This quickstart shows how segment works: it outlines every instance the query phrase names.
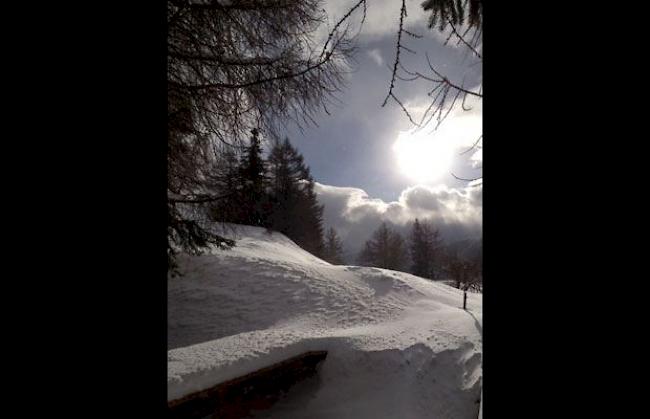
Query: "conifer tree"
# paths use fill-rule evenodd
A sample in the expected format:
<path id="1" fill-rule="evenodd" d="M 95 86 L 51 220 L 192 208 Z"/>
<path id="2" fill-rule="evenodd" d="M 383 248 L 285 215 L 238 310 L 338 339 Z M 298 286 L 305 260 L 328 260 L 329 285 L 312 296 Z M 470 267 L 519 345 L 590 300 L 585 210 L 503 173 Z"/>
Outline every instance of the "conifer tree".
<path id="1" fill-rule="evenodd" d="M 379 227 L 365 244 L 364 248 L 358 258 L 360 263 L 372 266 L 389 269 L 398 270 L 402 269 L 405 265 L 407 255 L 403 239 L 400 234 L 392 229 L 384 222 Z"/>
<path id="2" fill-rule="evenodd" d="M 241 159 L 239 173 L 239 181 L 241 181 L 241 192 L 238 197 L 241 210 L 240 215 L 237 220 L 239 223 L 257 226 L 268 226 L 269 222 L 269 209 L 267 193 L 268 180 L 266 176 L 266 170 L 264 159 L 263 161 L 258 129 L 253 129 L 249 145 L 244 148 L 244 152 Z"/>
<path id="3" fill-rule="evenodd" d="M 323 259 L 333 264 L 343 264 L 343 246 L 341 241 L 336 231 L 333 227 L 329 227 L 324 244 Z"/>
<path id="4" fill-rule="evenodd" d="M 219 160 L 212 175 L 214 189 L 218 190 L 221 198 L 211 203 L 210 208 L 210 217 L 212 221 L 238 223 L 243 218 L 241 214 L 242 211 L 240 203 L 242 200 L 242 186 L 240 164 L 241 157 L 237 150 L 231 147 L 223 149 L 219 154 Z"/>
<path id="5" fill-rule="evenodd" d="M 306 250 L 320 257 L 323 251 L 323 234 L 322 219 L 323 207 L 319 204 L 314 188 L 314 181 L 302 155 L 290 144 L 289 139 L 285 137 L 285 141 L 275 143 L 269 154 L 268 163 L 270 183 L 270 196 L 273 206 L 270 218 L 270 227 L 286 235 Z"/>
<path id="6" fill-rule="evenodd" d="M 413 224 L 410 239 L 409 248 L 412 264 L 411 269 L 414 274 L 426 278 L 435 279 L 440 261 L 439 255 L 441 247 L 441 241 L 439 231 L 435 229 L 427 222 L 421 222 L 416 218 Z"/>

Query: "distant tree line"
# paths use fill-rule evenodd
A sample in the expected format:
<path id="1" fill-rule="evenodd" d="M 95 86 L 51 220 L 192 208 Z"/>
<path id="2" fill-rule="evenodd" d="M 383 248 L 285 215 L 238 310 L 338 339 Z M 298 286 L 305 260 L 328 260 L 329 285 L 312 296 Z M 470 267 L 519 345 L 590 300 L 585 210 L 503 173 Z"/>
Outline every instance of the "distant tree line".
<path id="1" fill-rule="evenodd" d="M 482 239 L 478 251 L 471 255 L 461 255 L 461 249 L 450 246 L 446 246 L 441 237 L 439 230 L 434 228 L 433 224 L 416 218 L 410 228 L 410 234 L 405 238 L 385 222 L 380 225 L 366 242 L 357 259 L 358 264 L 408 272 L 421 277 L 436 280 L 446 280 L 459 289 L 482 291 Z"/>
<path id="2" fill-rule="evenodd" d="M 342 263 L 342 244 L 335 231 L 331 228 L 325 237 L 323 226 L 323 206 L 319 204 L 314 189 L 314 181 L 303 157 L 291 143 L 288 138 L 273 141 L 266 159 L 263 156 L 259 130 L 253 128 L 248 144 L 240 149 L 232 148 L 221 153 L 222 163 L 216 166 L 214 178 L 214 187 L 221 191 L 223 198 L 214 203 L 211 208 L 211 221 L 233 223 L 264 227 L 284 234 L 305 250 L 334 263 Z"/>

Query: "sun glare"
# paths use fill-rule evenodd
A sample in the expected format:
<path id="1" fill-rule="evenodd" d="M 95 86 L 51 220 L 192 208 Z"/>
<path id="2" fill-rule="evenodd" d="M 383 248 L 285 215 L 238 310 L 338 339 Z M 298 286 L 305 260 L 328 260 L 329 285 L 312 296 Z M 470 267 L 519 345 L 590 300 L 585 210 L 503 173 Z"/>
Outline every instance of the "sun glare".
<path id="1" fill-rule="evenodd" d="M 401 132 L 393 146 L 393 149 L 396 154 L 399 167 L 403 174 L 415 181 L 422 183 L 429 183 L 437 180 L 449 174 L 454 156 L 453 149 L 453 144 L 444 137 L 434 135 L 421 131 L 414 133 L 409 131 L 407 132 Z"/>

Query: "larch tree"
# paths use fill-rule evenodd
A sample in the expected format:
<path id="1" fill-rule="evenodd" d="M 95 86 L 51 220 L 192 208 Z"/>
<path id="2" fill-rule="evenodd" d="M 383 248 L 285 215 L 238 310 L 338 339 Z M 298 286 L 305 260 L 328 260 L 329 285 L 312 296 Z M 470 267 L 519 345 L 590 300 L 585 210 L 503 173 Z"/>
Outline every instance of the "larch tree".
<path id="1" fill-rule="evenodd" d="M 411 269 L 414 274 L 426 278 L 435 279 L 437 275 L 438 266 L 441 261 L 440 256 L 442 242 L 439 231 L 432 226 L 428 221 L 420 222 L 416 217 L 410 235 L 409 250 L 412 262 Z"/>
<path id="2" fill-rule="evenodd" d="M 327 231 L 324 244 L 323 259 L 333 264 L 343 264 L 343 244 L 336 231 L 332 226 Z"/>
<path id="3" fill-rule="evenodd" d="M 323 229 L 322 224 L 323 206 L 319 204 L 314 188 L 315 184 L 310 172 L 309 167 L 305 164 L 303 156 L 291 144 L 287 137 L 282 141 L 276 141 L 268 156 L 269 182 L 269 191 L 272 207 L 269 227 L 286 235 L 297 243 L 301 247 L 315 255 L 321 256 L 323 251 Z"/>
<path id="4" fill-rule="evenodd" d="M 396 231 L 391 228 L 384 222 L 375 231 L 370 239 L 366 241 L 364 248 L 358 256 L 358 261 L 362 264 L 376 267 L 396 270 L 400 270 L 404 268 L 408 257 L 405 244 L 401 235 Z"/>
<path id="5" fill-rule="evenodd" d="M 262 149 L 260 144 L 259 131 L 253 128 L 249 145 L 245 147 L 241 160 L 238 179 L 241 183 L 240 187 L 241 191 L 238 195 L 239 200 L 236 204 L 240 209 L 238 222 L 242 224 L 269 227 L 270 207 L 267 192 L 268 180 L 266 172 L 266 165 L 262 156 Z"/>

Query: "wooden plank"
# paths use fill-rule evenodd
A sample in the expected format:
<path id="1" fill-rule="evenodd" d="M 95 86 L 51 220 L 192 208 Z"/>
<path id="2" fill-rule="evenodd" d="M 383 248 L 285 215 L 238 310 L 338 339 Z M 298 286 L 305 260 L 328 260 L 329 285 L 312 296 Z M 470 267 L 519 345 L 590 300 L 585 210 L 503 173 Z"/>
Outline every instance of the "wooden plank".
<path id="1" fill-rule="evenodd" d="M 219 384 L 211 388 L 168 402 L 168 417 L 176 419 L 198 419 L 206 417 L 228 419 L 236 419 L 245 417 L 253 409 L 265 409 L 270 407 L 294 384 L 316 373 L 316 368 L 327 356 L 327 351 L 310 351 L 246 375 Z"/>

